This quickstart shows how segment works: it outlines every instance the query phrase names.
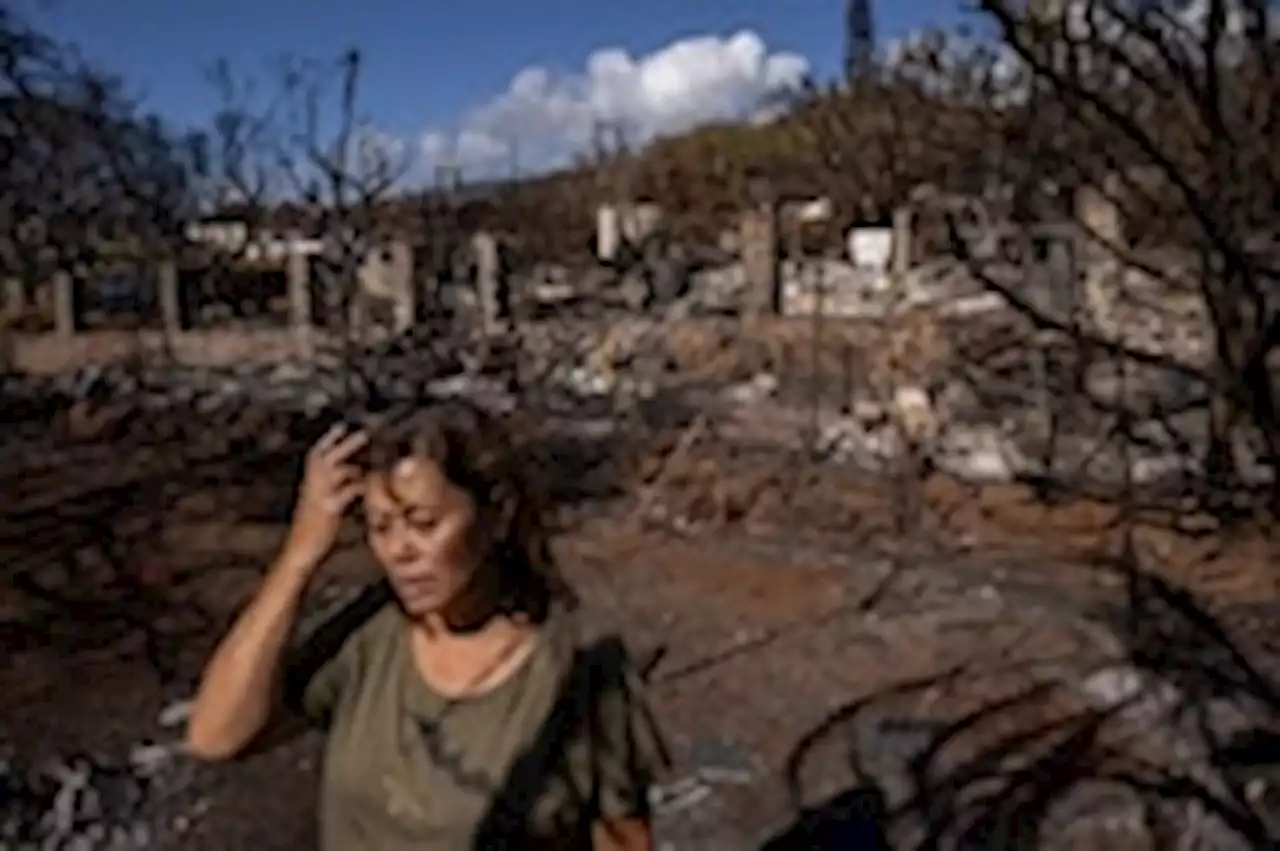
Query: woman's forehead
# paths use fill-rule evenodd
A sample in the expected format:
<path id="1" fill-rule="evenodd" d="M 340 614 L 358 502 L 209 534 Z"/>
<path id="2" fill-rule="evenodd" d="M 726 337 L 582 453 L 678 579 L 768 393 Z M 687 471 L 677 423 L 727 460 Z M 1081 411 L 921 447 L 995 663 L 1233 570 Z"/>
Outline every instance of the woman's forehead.
<path id="1" fill-rule="evenodd" d="M 381 498 L 398 503 L 434 503 L 446 500 L 452 488 L 437 464 L 428 459 L 406 457 L 396 462 L 386 474 L 374 476 L 370 483 L 372 495 L 376 498 Z"/>
<path id="2" fill-rule="evenodd" d="M 438 468 L 434 464 L 413 456 L 406 456 L 395 463 L 390 472 L 390 476 L 393 481 L 410 482 L 429 476 L 433 473 L 438 474 Z"/>

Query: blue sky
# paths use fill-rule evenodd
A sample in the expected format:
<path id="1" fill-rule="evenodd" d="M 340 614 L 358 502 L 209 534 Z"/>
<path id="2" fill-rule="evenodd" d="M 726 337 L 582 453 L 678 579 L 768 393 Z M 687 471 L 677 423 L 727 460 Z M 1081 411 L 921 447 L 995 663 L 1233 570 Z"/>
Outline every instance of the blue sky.
<path id="1" fill-rule="evenodd" d="M 585 0 L 466 0 L 457 4 L 422 0 L 26 0 L 32 15 L 49 33 L 80 46 L 89 57 L 124 77 L 145 99 L 147 107 L 180 122 L 201 120 L 216 102 L 204 72 L 216 58 L 225 57 L 236 67 L 252 70 L 280 56 L 330 57 L 353 45 L 365 55 L 362 106 L 377 120 L 379 130 L 397 138 L 418 140 L 429 127 L 455 128 L 469 114 L 502 96 L 521 69 L 540 66 L 558 78 L 560 87 L 580 78 L 591 53 L 619 47 L 638 60 L 683 38 L 702 35 L 728 36 L 745 29 L 758 35 L 768 53 L 799 53 L 820 76 L 840 67 L 843 8 L 842 0 L 644 0 L 627 3 L 592 3 Z M 875 12 L 882 41 L 925 26 L 953 23 L 961 17 L 956 0 L 897 0 L 880 3 Z M 507 109 L 507 120 L 527 113 Z"/>

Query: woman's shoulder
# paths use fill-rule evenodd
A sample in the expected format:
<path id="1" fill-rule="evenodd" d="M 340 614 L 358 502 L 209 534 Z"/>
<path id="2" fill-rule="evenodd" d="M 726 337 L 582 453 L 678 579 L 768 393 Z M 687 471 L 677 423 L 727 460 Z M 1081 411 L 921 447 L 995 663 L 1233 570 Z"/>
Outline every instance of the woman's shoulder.
<path id="1" fill-rule="evenodd" d="M 561 649 L 562 657 L 598 670 L 641 673 L 651 667 L 646 660 L 657 654 L 627 639 L 619 622 L 607 612 L 587 605 L 579 604 L 571 607 L 563 606 L 553 610 L 547 622 L 547 629 L 555 645 Z"/>
<path id="2" fill-rule="evenodd" d="M 284 677 L 285 700 L 308 717 L 318 719 L 325 717 L 332 709 L 338 693 L 360 679 L 370 659 L 370 646 L 384 632 L 389 604 L 388 591 L 378 583 L 371 583 L 331 595 L 327 601 L 299 621 L 296 640 L 286 657 Z"/>
<path id="3" fill-rule="evenodd" d="M 543 627 L 545 632 L 559 642 L 577 651 L 586 649 L 602 641 L 621 641 L 621 632 L 615 620 L 606 612 L 586 604 L 576 602 L 572 604 L 562 603 L 553 606 Z"/>
<path id="4" fill-rule="evenodd" d="M 319 643 L 329 648 L 332 655 L 340 648 L 356 649 L 367 644 L 380 642 L 382 638 L 390 634 L 395 612 L 393 591 L 385 580 L 378 580 L 333 592 L 325 602 L 301 620 L 298 631 L 301 645 Z"/>

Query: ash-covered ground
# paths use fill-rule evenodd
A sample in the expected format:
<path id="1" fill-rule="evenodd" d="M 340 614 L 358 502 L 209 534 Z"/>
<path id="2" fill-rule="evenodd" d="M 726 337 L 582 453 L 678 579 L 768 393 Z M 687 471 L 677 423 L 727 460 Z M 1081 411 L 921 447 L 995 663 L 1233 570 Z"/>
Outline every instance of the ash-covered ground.
<path id="1" fill-rule="evenodd" d="M 536 326 L 479 356 L 446 341 L 397 341 L 341 367 L 294 363 L 230 371 L 159 365 L 8 382 L 0 463 L 0 553 L 10 567 L 1 599 L 0 848 L 306 848 L 312 843 L 316 740 L 307 738 L 234 766 L 194 767 L 174 750 L 184 703 L 211 643 L 248 593 L 282 533 L 302 447 L 336 418 L 373 403 L 464 393 L 523 414 L 564 514 L 560 556 L 590 605 L 617 622 L 653 664 L 652 697 L 678 762 L 654 794 L 662 847 L 693 851 L 846 847 L 882 830 L 901 848 L 1173 848 L 1168 837 L 1202 835 L 1213 849 L 1272 847 L 1274 681 L 1275 547 L 1260 534 L 1172 530 L 1154 515 L 1130 516 L 1099 499 L 1045 500 L 1016 476 L 1035 456 L 1020 429 L 978 415 L 984 400 L 958 379 L 935 394 L 951 408 L 911 486 L 892 476 L 902 445 L 871 371 L 875 333 L 842 332 L 821 352 L 797 326 L 758 330 L 753 337 L 722 321 Z M 373 570 L 353 531 L 317 598 L 363 581 Z M 1118 460 L 1096 450 L 1090 463 L 1105 474 Z M 1088 443 L 1090 423 L 1081 420 L 1073 439 Z M 1008 422 L 1025 414 L 1005 398 Z"/>

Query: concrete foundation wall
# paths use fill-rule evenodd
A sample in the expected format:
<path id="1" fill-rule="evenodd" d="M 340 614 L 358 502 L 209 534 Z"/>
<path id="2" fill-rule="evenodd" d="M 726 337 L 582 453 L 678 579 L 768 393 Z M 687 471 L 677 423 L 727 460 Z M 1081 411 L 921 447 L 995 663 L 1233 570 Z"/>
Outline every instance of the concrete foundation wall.
<path id="1" fill-rule="evenodd" d="M 12 342 L 13 366 L 20 371 L 43 375 L 54 374 L 87 366 L 125 361 L 143 354 L 163 351 L 166 343 L 162 332 L 100 331 L 66 336 L 53 333 L 14 335 Z M 198 366 L 225 367 L 246 363 L 268 363 L 307 358 L 311 350 L 306 339 L 292 329 L 210 329 L 185 331 L 169 340 L 173 357 L 179 362 Z"/>

